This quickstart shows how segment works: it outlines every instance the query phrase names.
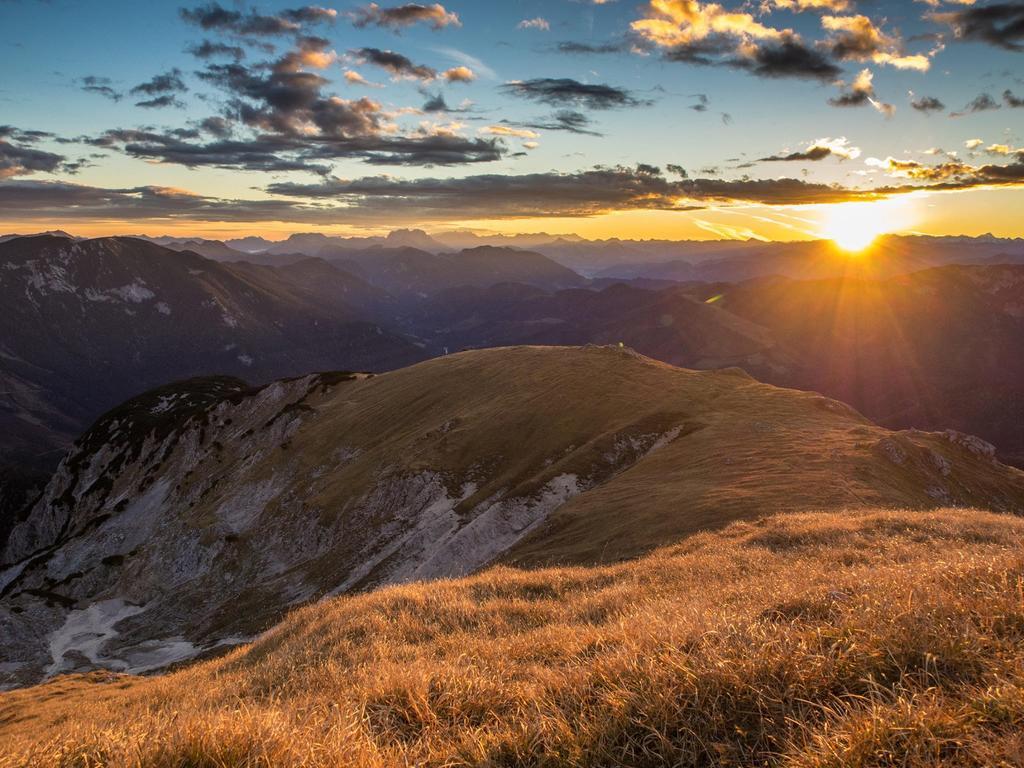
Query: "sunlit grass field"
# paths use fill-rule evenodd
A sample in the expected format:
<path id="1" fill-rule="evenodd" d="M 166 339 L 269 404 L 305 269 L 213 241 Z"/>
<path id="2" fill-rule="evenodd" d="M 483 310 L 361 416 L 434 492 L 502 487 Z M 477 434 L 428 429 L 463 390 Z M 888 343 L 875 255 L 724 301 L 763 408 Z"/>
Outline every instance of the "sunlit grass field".
<path id="1" fill-rule="evenodd" d="M 946 510 L 935 512 L 859 512 L 785 515 L 702 534 L 623 565 L 521 571 L 500 567 L 463 580 L 406 585 L 323 602 L 298 610 L 256 642 L 225 656 L 158 677 L 76 676 L 0 696 L 0 764 L 7 766 L 159 766 L 169 768 L 460 765 L 1012 766 L 1024 762 L 1024 521 L 977 511 Z"/>

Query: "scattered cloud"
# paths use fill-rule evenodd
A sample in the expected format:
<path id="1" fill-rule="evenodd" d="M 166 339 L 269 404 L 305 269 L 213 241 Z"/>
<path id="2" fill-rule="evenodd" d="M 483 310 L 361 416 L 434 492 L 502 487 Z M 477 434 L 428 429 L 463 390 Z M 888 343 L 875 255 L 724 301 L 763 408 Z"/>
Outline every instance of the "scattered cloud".
<path id="1" fill-rule="evenodd" d="M 951 117 L 961 117 L 969 114 L 1000 109 L 1000 104 L 989 93 L 982 93 L 976 97 L 961 110 L 956 112 L 951 113 Z"/>
<path id="2" fill-rule="evenodd" d="M 856 107 L 866 105 L 870 105 L 885 116 L 891 116 L 895 111 L 895 106 L 879 101 L 876 96 L 873 83 L 873 73 L 867 69 L 863 69 L 849 85 L 843 82 L 838 83 L 842 89 L 840 95 L 829 100 L 830 104 L 837 107 Z"/>
<path id="3" fill-rule="evenodd" d="M 1010 90 L 1008 89 L 1004 91 L 1003 96 L 1004 103 L 1011 108 L 1020 108 L 1024 107 L 1024 97 L 1018 97 Z"/>
<path id="4" fill-rule="evenodd" d="M 81 89 L 86 92 L 94 93 L 114 101 L 119 101 L 123 98 L 123 94 L 114 89 L 111 78 L 89 75 L 83 77 L 78 81 Z"/>
<path id="5" fill-rule="evenodd" d="M 429 66 L 414 64 L 408 57 L 393 51 L 368 47 L 356 50 L 352 52 L 360 61 L 383 69 L 390 73 L 394 79 L 408 79 L 429 82 L 435 80 L 438 76 L 437 71 Z"/>
<path id="6" fill-rule="evenodd" d="M 835 58 L 839 59 L 888 65 L 901 69 L 928 71 L 931 63 L 928 56 L 921 54 L 908 55 L 904 52 L 902 41 L 897 37 L 886 34 L 869 18 L 863 15 L 851 16 L 823 16 L 821 20 L 823 28 L 833 34 L 824 44 Z"/>
<path id="7" fill-rule="evenodd" d="M 179 12 L 182 19 L 206 31 L 219 31 L 241 36 L 274 36 L 297 33 L 306 25 L 313 25 L 333 21 L 337 15 L 337 11 L 317 6 L 305 6 L 292 9 L 286 9 L 277 14 L 266 15 L 251 11 L 242 11 L 225 8 L 217 2 L 211 2 L 192 8 L 182 8 Z"/>
<path id="8" fill-rule="evenodd" d="M 532 29 L 544 31 L 550 31 L 550 22 L 546 19 L 540 16 L 529 19 L 524 19 L 517 24 L 517 29 Z"/>
<path id="9" fill-rule="evenodd" d="M 727 66 L 744 70 L 758 76 L 770 78 L 803 78 L 827 81 L 838 78 L 842 70 L 823 53 L 805 44 L 797 33 L 787 28 L 780 29 L 764 24 L 748 12 L 729 11 L 717 3 L 702 3 L 695 0 L 648 0 L 643 18 L 633 21 L 630 28 L 644 43 L 659 49 L 666 60 L 709 66 Z"/>
<path id="10" fill-rule="evenodd" d="M 951 12 L 931 13 L 932 20 L 947 24 L 953 31 L 956 37 L 963 40 L 982 42 L 1012 51 L 1024 51 L 1024 3 L 1017 0 L 980 6 L 974 6 Z"/>
<path id="11" fill-rule="evenodd" d="M 919 112 L 928 113 L 944 111 L 946 108 L 944 103 L 936 97 L 920 97 L 911 99 L 911 107 Z"/>
<path id="12" fill-rule="evenodd" d="M 586 84 L 570 78 L 537 78 L 529 80 L 510 82 L 501 87 L 505 92 L 517 96 L 553 106 L 575 106 L 601 110 L 648 105 L 652 103 L 638 98 L 628 90 L 604 84 Z"/>
<path id="13" fill-rule="evenodd" d="M 836 157 L 842 160 L 855 159 L 861 155 L 861 149 L 851 145 L 844 136 L 836 139 L 824 138 L 809 143 L 805 149 L 793 152 L 787 152 L 760 158 L 757 162 L 794 162 L 817 161 L 823 160 L 829 157 Z"/>
<path id="14" fill-rule="evenodd" d="M 184 106 L 175 98 L 175 94 L 185 93 L 188 89 L 182 77 L 181 69 L 174 68 L 168 72 L 155 76 L 149 80 L 133 87 L 129 92 L 136 96 L 145 95 L 151 98 L 136 102 L 135 106 L 145 108 L 158 108 L 172 106 Z"/>
<path id="15" fill-rule="evenodd" d="M 442 5 L 438 3 L 428 5 L 416 3 L 409 3 L 384 9 L 376 3 L 371 3 L 350 12 L 349 17 L 357 28 L 372 26 L 387 28 L 395 31 L 421 23 L 427 24 L 437 31 L 450 26 L 458 27 L 462 25 L 457 14 L 449 11 Z"/>
<path id="16" fill-rule="evenodd" d="M 240 61 L 246 57 L 246 51 L 240 46 L 206 40 L 189 46 L 186 51 L 197 58 L 206 60 L 222 56 L 233 58 L 236 62 Z"/>

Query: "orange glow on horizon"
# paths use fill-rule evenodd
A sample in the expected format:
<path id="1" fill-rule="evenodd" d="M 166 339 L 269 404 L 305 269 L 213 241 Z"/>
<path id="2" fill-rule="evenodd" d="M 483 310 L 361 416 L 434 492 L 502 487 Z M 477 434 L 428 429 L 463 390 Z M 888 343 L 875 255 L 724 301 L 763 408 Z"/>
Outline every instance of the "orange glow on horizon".
<path id="1" fill-rule="evenodd" d="M 1024 237 L 1018 213 L 1024 201 L 1024 189 L 901 196 L 881 201 L 794 206 L 736 205 L 689 211 L 632 210 L 603 213 L 587 217 L 539 217 L 512 219 L 415 220 L 367 220 L 363 226 L 352 223 L 308 223 L 300 221 L 211 221 L 163 218 L 117 220 L 32 217 L 0 224 L 0 233 L 27 233 L 61 229 L 78 236 L 93 237 L 117 235 L 163 235 L 225 239 L 256 235 L 280 241 L 297 232 L 320 232 L 327 235 L 350 236 L 381 235 L 398 228 L 421 228 L 428 232 L 473 231 L 483 235 L 545 234 L 555 237 L 574 235 L 593 240 L 704 240 L 743 239 L 748 236 L 771 241 L 798 241 L 830 239 L 851 252 L 862 250 L 882 234 L 964 235 L 975 236 L 990 233 L 1000 237 Z"/>

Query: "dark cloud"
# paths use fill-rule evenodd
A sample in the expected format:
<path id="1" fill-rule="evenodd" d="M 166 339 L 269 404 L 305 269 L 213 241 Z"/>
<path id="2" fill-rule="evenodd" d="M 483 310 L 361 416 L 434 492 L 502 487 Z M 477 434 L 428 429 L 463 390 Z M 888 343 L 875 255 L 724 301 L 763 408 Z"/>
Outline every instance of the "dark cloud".
<path id="1" fill-rule="evenodd" d="M 179 69 L 175 68 L 167 72 L 156 76 L 132 88 L 129 92 L 134 95 L 144 95 L 152 97 L 136 102 L 135 106 L 145 108 L 160 108 L 172 106 L 183 107 L 182 103 L 175 98 L 175 94 L 183 93 L 188 90 L 182 77 L 182 73 Z"/>
<path id="2" fill-rule="evenodd" d="M 22 143 L 34 143 L 46 139 L 51 139 L 56 138 L 56 135 L 50 132 L 37 130 L 24 130 L 11 125 L 0 125 L 0 139 L 10 139 Z"/>
<path id="3" fill-rule="evenodd" d="M 446 10 L 444 6 L 438 3 L 427 5 L 416 3 L 410 3 L 388 8 L 382 8 L 376 3 L 370 3 L 349 13 L 349 17 L 355 27 L 377 26 L 396 30 L 419 23 L 425 23 L 431 25 L 433 29 L 438 30 L 448 26 L 462 26 L 457 14 Z"/>
<path id="4" fill-rule="evenodd" d="M 759 158 L 758 162 L 779 162 L 818 161 L 826 159 L 834 154 L 830 147 L 815 145 L 804 151 L 775 155 Z"/>
<path id="5" fill-rule="evenodd" d="M 765 43 L 740 49 L 734 39 L 720 36 L 707 38 L 682 45 L 676 45 L 666 49 L 662 57 L 669 61 L 706 66 L 725 66 L 746 71 L 756 76 L 773 79 L 790 78 L 829 81 L 837 79 L 842 73 L 841 68 L 831 61 L 827 55 L 804 44 L 796 37 L 787 36 L 776 42 Z"/>
<path id="6" fill-rule="evenodd" d="M 1008 89 L 1003 92 L 1003 99 L 1006 105 L 1011 108 L 1020 108 L 1024 107 L 1024 98 L 1015 96 L 1011 90 Z"/>
<path id="7" fill-rule="evenodd" d="M 786 39 L 779 43 L 766 44 L 757 47 L 752 56 L 731 59 L 728 64 L 733 67 L 746 70 L 757 76 L 769 78 L 800 78 L 827 81 L 836 79 L 841 73 L 840 68 L 819 52 L 806 46 L 795 39 Z"/>
<path id="8" fill-rule="evenodd" d="M 983 42 L 1012 51 L 1024 51 L 1024 2 L 1007 2 L 981 6 L 974 6 L 953 12 L 947 12 L 931 14 L 933 19 L 948 24 L 959 39 Z"/>
<path id="9" fill-rule="evenodd" d="M 515 176 L 500 174 L 474 176 L 458 179 L 418 179 L 404 180 L 391 177 L 372 177 L 352 180 L 330 179 L 321 184 L 304 185 L 285 183 L 272 185 L 267 189 L 270 193 L 298 198 L 330 200 L 367 209 L 390 208 L 407 216 L 448 219 L 485 214 L 490 217 L 543 216 L 586 216 L 622 208 L 669 209 L 686 209 L 677 202 L 678 191 L 674 183 L 664 178 L 648 165 L 637 168 L 618 167 L 593 169 L 574 173 L 541 173 Z"/>
<path id="10" fill-rule="evenodd" d="M 123 98 L 123 94 L 115 90 L 112 86 L 112 82 L 109 78 L 89 75 L 81 78 L 79 82 L 81 90 L 97 94 L 116 102 Z"/>
<path id="11" fill-rule="evenodd" d="M 261 134 L 247 139 L 218 139 L 207 142 L 191 141 L 166 133 L 136 130 L 112 130 L 91 141 L 95 146 L 118 149 L 131 157 L 192 167 L 208 166 L 258 171 L 307 171 L 320 174 L 329 173 L 329 162 L 347 158 L 360 159 L 374 165 L 452 165 L 499 160 L 504 152 L 503 145 L 496 139 L 465 138 L 447 134 L 416 133 L 409 136 L 394 136 L 371 133 L 347 136 L 341 133 L 341 125 L 360 121 L 352 116 L 351 103 L 336 103 L 333 110 L 328 103 L 318 115 L 321 122 L 334 130 L 334 135 L 300 136 Z"/>
<path id="12" fill-rule="evenodd" d="M 130 93 L 134 95 L 142 94 L 153 96 L 169 93 L 176 93 L 185 92 L 187 88 L 182 78 L 182 73 L 179 69 L 175 68 L 165 73 L 155 76 L 149 80 L 132 88 Z"/>
<path id="13" fill-rule="evenodd" d="M 945 110 L 945 104 L 937 98 L 933 97 L 919 97 L 911 101 L 912 108 L 918 111 L 925 113 L 936 112 Z"/>
<path id="14" fill-rule="evenodd" d="M 397 78 L 417 79 L 423 81 L 431 81 L 437 78 L 438 74 L 433 68 L 423 65 L 417 65 L 404 55 L 389 50 L 367 47 L 352 52 L 363 62 L 379 67 L 387 71 Z"/>
<path id="15" fill-rule="evenodd" d="M 187 52 L 200 59 L 209 59 L 221 56 L 225 56 L 233 59 L 237 62 L 245 58 L 246 54 L 243 47 L 205 40 L 201 43 L 190 46 L 186 49 Z"/>
<path id="16" fill-rule="evenodd" d="M 423 111 L 428 113 L 441 112 L 446 112 L 450 110 L 444 98 L 443 94 L 439 93 L 433 96 L 429 96 L 422 108 Z"/>
<path id="17" fill-rule="evenodd" d="M 982 93 L 976 97 L 961 110 L 950 114 L 954 117 L 960 117 L 969 114 L 1000 109 L 1000 104 L 989 93 Z"/>
<path id="18" fill-rule="evenodd" d="M 141 101 L 135 103 L 136 107 L 151 109 L 156 108 L 174 107 L 183 108 L 184 104 L 171 95 L 164 95 Z"/>
<path id="19" fill-rule="evenodd" d="M 402 180 L 391 177 L 375 177 L 353 180 L 330 179 L 321 184 L 278 183 L 267 188 L 270 193 L 308 199 L 330 199 L 347 206 L 392 208 L 406 216 L 447 219 L 478 215 L 493 217 L 542 216 L 589 216 L 609 211 L 626 209 L 689 210 L 706 202 L 749 202 L 783 205 L 842 202 L 854 199 L 871 199 L 875 195 L 793 179 L 743 180 L 689 179 L 678 165 L 667 168 L 681 179 L 667 179 L 656 166 L 642 165 L 635 167 L 601 167 L 574 173 L 540 173 L 516 176 L 485 175 L 456 179 L 428 179 Z"/>
<path id="20" fill-rule="evenodd" d="M 656 165 L 598 167 L 571 173 L 493 174 L 454 178 L 402 179 L 391 175 L 348 180 L 329 178 L 318 184 L 277 183 L 266 190 L 281 197 L 261 200 L 228 200 L 195 195 L 179 190 L 148 186 L 123 189 L 104 189 L 61 182 L 11 180 L 0 183 L 0 220 L 22 221 L 101 218 L 226 221 L 286 221 L 299 223 L 398 222 L 411 219 L 448 221 L 477 216 L 508 218 L 551 216 L 589 216 L 616 210 L 651 210 L 684 211 L 714 204 L 747 203 L 785 206 L 874 200 L 924 189 L 935 191 L 958 190 L 981 186 L 1024 186 L 1024 156 L 1017 152 L 1015 161 L 1005 166 L 989 165 L 974 168 L 956 160 L 930 167 L 911 161 L 895 161 L 892 169 L 916 183 L 865 190 L 792 179 L 747 179 L 687 178 L 683 168 L 671 164 L 664 166 L 673 177 L 666 177 Z"/>
<path id="21" fill-rule="evenodd" d="M 856 107 L 870 105 L 886 116 L 891 116 L 895 111 L 895 106 L 879 101 L 876 97 L 873 82 L 873 75 L 870 70 L 865 69 L 850 83 L 839 82 L 838 85 L 844 89 L 839 96 L 830 99 L 829 104 L 836 107 Z"/>
<path id="22" fill-rule="evenodd" d="M 195 128 L 194 135 L 151 129 L 114 129 L 87 140 L 94 145 L 150 161 L 179 164 L 188 167 L 209 166 L 259 171 L 285 171 L 304 170 L 319 174 L 329 173 L 330 162 L 351 157 L 373 164 L 434 165 L 487 162 L 500 159 L 507 150 L 500 139 L 469 138 L 421 127 L 403 135 L 379 103 L 369 98 L 346 99 L 323 92 L 329 80 L 306 67 L 327 67 L 334 59 L 334 53 L 326 51 L 330 42 L 321 37 L 297 36 L 293 48 L 274 60 L 245 65 L 239 62 L 211 63 L 195 75 L 225 93 L 223 112 L 198 124 L 211 139 L 203 141 Z M 160 106 L 167 100 L 149 105 Z"/>
<path id="23" fill-rule="evenodd" d="M 622 43 L 612 42 L 599 43 L 595 44 L 573 41 L 561 41 L 555 46 L 555 50 L 561 53 L 574 55 L 587 54 L 606 54 L 619 53 L 629 49 Z"/>
<path id="24" fill-rule="evenodd" d="M 870 101 L 872 93 L 861 89 L 853 89 L 842 93 L 838 96 L 829 99 L 829 104 L 838 107 L 855 107 L 867 105 Z"/>
<path id="25" fill-rule="evenodd" d="M 60 171 L 74 174 L 88 163 L 82 160 L 70 161 L 63 155 L 38 149 L 24 144 L 33 144 L 41 140 L 53 138 L 53 134 L 44 131 L 24 130 L 8 125 L 1 125 L 0 130 L 0 180 L 39 172 L 48 173 Z"/>
<path id="26" fill-rule="evenodd" d="M 208 31 L 218 31 L 243 36 L 272 36 L 296 33 L 306 24 L 315 24 L 333 20 L 337 14 L 333 11 L 315 6 L 306 6 L 293 9 L 286 9 L 275 15 L 264 15 L 254 11 L 244 12 L 225 8 L 215 1 L 193 8 L 182 8 L 179 13 L 185 21 Z"/>
<path id="27" fill-rule="evenodd" d="M 574 105 L 599 110 L 648 105 L 652 102 L 639 99 L 627 90 L 604 84 L 585 84 L 570 78 L 538 78 L 524 81 L 513 81 L 500 87 L 507 93 L 553 106 L 567 106 Z"/>
<path id="28" fill-rule="evenodd" d="M 538 130 L 561 131 L 583 135 L 598 136 L 603 135 L 591 128 L 593 121 L 585 114 L 579 111 L 566 109 L 557 111 L 545 121 L 540 121 L 524 124 L 525 127 Z"/>

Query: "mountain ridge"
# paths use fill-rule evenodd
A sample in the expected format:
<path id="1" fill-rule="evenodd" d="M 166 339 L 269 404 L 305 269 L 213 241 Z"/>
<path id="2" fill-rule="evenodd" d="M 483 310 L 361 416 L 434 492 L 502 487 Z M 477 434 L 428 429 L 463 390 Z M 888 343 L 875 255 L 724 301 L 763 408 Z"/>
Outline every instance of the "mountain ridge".
<path id="1" fill-rule="evenodd" d="M 533 565 L 556 562 L 599 563 L 637 556 L 702 530 L 772 512 L 883 506 L 932 508 L 954 504 L 1014 512 L 1024 511 L 1024 473 L 997 463 L 991 445 L 956 433 L 887 432 L 842 404 L 817 395 L 762 385 L 740 371 L 699 372 L 675 368 L 618 347 L 520 347 L 453 354 L 380 375 L 312 375 L 250 389 L 231 379 L 152 392 L 98 422 L 63 463 L 27 519 L 14 529 L 2 554 L 0 614 L 8 637 L 6 684 L 34 681 L 44 674 L 96 667 L 141 671 L 162 666 L 263 631 L 289 607 L 322 597 L 386 584 L 464 575 L 498 560 Z M 98 646 L 74 639 L 84 622 L 106 639 Z"/>

